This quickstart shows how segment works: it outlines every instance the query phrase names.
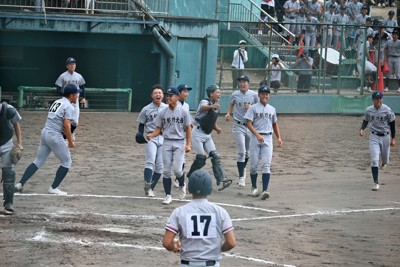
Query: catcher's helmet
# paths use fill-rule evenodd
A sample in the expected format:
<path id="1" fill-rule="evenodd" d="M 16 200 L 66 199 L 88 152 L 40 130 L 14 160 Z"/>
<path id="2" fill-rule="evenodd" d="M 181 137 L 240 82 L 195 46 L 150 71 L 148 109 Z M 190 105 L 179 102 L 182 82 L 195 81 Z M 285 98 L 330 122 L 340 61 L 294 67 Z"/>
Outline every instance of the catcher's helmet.
<path id="1" fill-rule="evenodd" d="M 199 195 L 209 195 L 211 194 L 213 189 L 212 184 L 212 178 L 210 174 L 206 171 L 201 169 L 194 171 L 191 175 L 190 174 L 188 187 L 189 193 Z"/>

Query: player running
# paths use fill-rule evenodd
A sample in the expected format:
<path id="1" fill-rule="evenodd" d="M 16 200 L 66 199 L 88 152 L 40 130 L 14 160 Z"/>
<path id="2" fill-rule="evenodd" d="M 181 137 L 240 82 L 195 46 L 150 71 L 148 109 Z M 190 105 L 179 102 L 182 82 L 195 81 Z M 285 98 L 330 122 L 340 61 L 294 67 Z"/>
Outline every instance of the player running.
<path id="1" fill-rule="evenodd" d="M 380 188 L 378 174 L 379 159 L 381 155 L 382 161 L 381 169 L 385 169 L 385 168 L 389 162 L 390 148 L 395 146 L 395 136 L 396 132 L 395 125 L 395 115 L 388 105 L 383 104 L 383 93 L 375 91 L 372 95 L 373 105 L 369 106 L 365 111 L 364 118 L 359 132 L 360 136 L 364 136 L 364 130 L 370 122 L 371 133 L 369 137 L 369 147 L 371 159 L 371 168 L 374 184 L 373 191 L 378 191 Z"/>
<path id="2" fill-rule="evenodd" d="M 15 186 L 16 191 L 21 191 L 25 184 L 46 161 L 51 152 L 60 160 L 61 164 L 57 171 L 53 184 L 49 188 L 49 193 L 59 195 L 67 195 L 67 192 L 61 191 L 58 187 L 66 176 L 72 164 L 70 152 L 68 148 L 74 148 L 75 144 L 72 138 L 71 129 L 71 122 L 74 117 L 74 109 L 71 103 L 76 103 L 78 97 L 81 91 L 75 84 L 68 84 L 64 89 L 64 97 L 54 102 L 49 109 L 47 120 L 45 126 L 41 132 L 40 142 L 36 158 L 28 167 L 25 171 L 20 181 Z M 65 134 L 68 143 L 68 147 L 67 145 L 62 134 Z"/>
<path id="3" fill-rule="evenodd" d="M 252 152 L 250 155 L 250 161 L 251 165 L 250 174 L 252 186 L 251 192 L 251 196 L 258 197 L 260 194 L 257 187 L 258 164 L 261 160 L 262 176 L 263 188 L 261 196 L 261 199 L 269 198 L 268 187 L 270 179 L 270 167 L 272 158 L 273 150 L 272 134 L 275 133 L 276 137 L 277 137 L 278 147 L 282 146 L 282 141 L 278 124 L 276 111 L 274 107 L 268 104 L 270 96 L 270 88 L 263 84 L 258 90 L 258 96 L 260 101 L 249 108 L 244 117 L 247 121 L 247 126 L 253 135 L 251 136 L 250 147 Z"/>

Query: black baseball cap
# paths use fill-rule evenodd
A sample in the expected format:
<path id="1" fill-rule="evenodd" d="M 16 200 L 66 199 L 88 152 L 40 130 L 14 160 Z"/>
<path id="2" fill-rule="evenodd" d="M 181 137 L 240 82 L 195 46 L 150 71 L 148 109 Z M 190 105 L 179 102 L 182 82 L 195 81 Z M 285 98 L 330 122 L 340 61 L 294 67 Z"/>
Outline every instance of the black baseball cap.
<path id="1" fill-rule="evenodd" d="M 340 10 L 346 10 L 346 6 L 343 6 L 343 4 L 340 8 Z"/>
<path id="2" fill-rule="evenodd" d="M 388 15 L 394 15 L 395 14 L 394 10 L 390 10 L 388 13 Z"/>
<path id="3" fill-rule="evenodd" d="M 185 84 L 180 84 L 177 88 L 178 91 L 180 92 L 185 89 L 189 91 L 193 89 L 192 88 Z"/>
<path id="4" fill-rule="evenodd" d="M 243 76 L 239 76 L 241 77 L 237 78 L 237 82 L 238 81 L 244 80 L 242 81 L 250 82 L 249 79 L 249 77 L 245 75 Z"/>
<path id="5" fill-rule="evenodd" d="M 368 7 L 366 6 L 362 6 L 361 10 L 364 10 L 362 9 L 367 10 L 368 10 Z"/>
<path id="6" fill-rule="evenodd" d="M 65 86 L 63 95 L 65 96 L 67 95 L 80 93 L 83 91 L 74 84 L 69 84 Z"/>
<path id="7" fill-rule="evenodd" d="M 66 65 L 70 64 L 71 63 L 76 63 L 76 59 L 72 57 L 68 57 L 66 60 Z"/>
<path id="8" fill-rule="evenodd" d="M 270 89 L 267 85 L 263 85 L 259 87 L 258 92 L 259 93 L 265 93 L 263 92 L 267 93 L 270 93 Z"/>
<path id="9" fill-rule="evenodd" d="M 179 96 L 179 92 L 177 88 L 173 87 L 169 87 L 164 93 L 164 94 L 169 95 L 175 95 Z"/>
<path id="10" fill-rule="evenodd" d="M 372 93 L 372 98 L 375 99 L 383 98 L 383 94 L 381 92 L 375 91 Z"/>

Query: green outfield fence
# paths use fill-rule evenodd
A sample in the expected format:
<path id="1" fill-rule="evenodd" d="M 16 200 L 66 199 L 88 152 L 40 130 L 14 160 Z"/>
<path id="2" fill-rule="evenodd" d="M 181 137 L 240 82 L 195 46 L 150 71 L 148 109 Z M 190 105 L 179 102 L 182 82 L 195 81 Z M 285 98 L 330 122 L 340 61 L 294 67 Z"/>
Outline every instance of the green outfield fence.
<path id="1" fill-rule="evenodd" d="M 84 108 L 92 111 L 131 111 L 132 99 L 132 88 L 85 88 L 87 103 Z M 18 86 L 18 101 L 17 106 L 19 109 L 34 110 L 48 109 L 53 102 L 61 97 L 56 92 L 56 87 L 25 86 Z"/>

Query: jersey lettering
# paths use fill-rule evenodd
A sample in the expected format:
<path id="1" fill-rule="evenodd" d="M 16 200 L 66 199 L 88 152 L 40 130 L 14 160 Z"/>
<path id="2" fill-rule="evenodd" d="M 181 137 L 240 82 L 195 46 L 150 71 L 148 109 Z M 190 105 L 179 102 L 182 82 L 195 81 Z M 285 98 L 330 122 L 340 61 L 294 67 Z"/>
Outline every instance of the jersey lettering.
<path id="1" fill-rule="evenodd" d="M 187 214 L 186 221 L 187 229 L 186 234 L 187 232 L 187 238 L 201 239 L 206 238 L 215 238 L 217 237 L 216 226 L 216 218 L 215 214 L 200 215 L 196 214 Z"/>

